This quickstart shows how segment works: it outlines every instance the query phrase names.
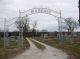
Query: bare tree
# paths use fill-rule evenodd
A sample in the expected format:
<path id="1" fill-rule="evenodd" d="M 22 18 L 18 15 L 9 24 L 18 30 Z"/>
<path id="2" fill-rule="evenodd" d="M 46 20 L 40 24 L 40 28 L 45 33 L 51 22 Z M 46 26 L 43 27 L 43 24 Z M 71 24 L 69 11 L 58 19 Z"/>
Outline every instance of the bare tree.
<path id="1" fill-rule="evenodd" d="M 33 29 L 37 29 L 36 28 L 38 24 L 37 20 L 35 20 L 32 25 Z"/>
<path id="2" fill-rule="evenodd" d="M 73 32 L 76 27 L 77 29 L 78 23 L 72 18 L 67 18 L 65 20 L 65 24 L 67 25 L 64 26 L 64 30 L 65 28 L 68 32 L 69 33 Z"/>
<path id="3" fill-rule="evenodd" d="M 38 24 L 36 19 L 33 23 L 32 28 L 32 36 L 34 37 L 36 34 L 36 28 Z"/>
<path id="4" fill-rule="evenodd" d="M 73 43 L 74 39 L 74 36 L 75 32 L 74 34 L 74 29 L 76 29 L 78 25 L 78 23 L 72 18 L 66 18 L 65 20 L 65 24 L 64 29 L 68 31 L 68 35 L 64 36 L 66 37 L 64 38 L 69 40 L 69 42 Z"/>
<path id="5" fill-rule="evenodd" d="M 29 30 L 29 18 L 25 17 L 22 17 L 20 18 L 15 22 L 16 26 L 18 28 L 19 32 L 23 26 L 23 35 L 26 36 L 26 34 Z"/>

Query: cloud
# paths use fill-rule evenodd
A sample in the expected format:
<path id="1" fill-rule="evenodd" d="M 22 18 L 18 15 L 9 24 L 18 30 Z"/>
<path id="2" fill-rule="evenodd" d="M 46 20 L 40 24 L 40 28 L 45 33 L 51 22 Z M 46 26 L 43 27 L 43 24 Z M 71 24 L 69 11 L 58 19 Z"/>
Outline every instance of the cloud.
<path id="1" fill-rule="evenodd" d="M 61 9 L 62 13 L 62 16 L 66 18 L 67 17 L 72 17 L 77 20 L 78 20 L 79 16 L 78 7 L 78 0 L 0 0 L 0 18 L 1 18 L 5 17 L 3 18 L 7 17 L 5 18 L 10 18 L 18 16 L 18 13 L 19 9 L 23 10 L 27 10 L 33 8 L 38 8 L 36 7 L 40 8 L 39 7 L 51 8 L 49 9 L 60 11 Z M 28 17 L 30 17 L 30 18 L 35 20 L 36 18 L 36 20 L 39 19 L 39 25 L 40 23 L 39 28 L 41 28 L 41 29 L 45 27 L 45 28 L 49 28 L 48 27 L 52 25 L 47 23 L 49 22 L 54 22 L 53 21 L 55 22 L 52 24 L 55 24 L 53 25 L 58 24 L 54 21 L 56 20 L 51 21 L 53 20 L 51 19 L 56 19 L 54 17 L 47 15 L 46 16 L 41 14 L 41 16 L 37 14 L 36 15 L 38 16 L 33 15 Z M 58 28 L 54 26 L 56 30 Z M 45 24 L 48 24 L 47 27 Z M 44 27 L 41 26 L 45 25 Z M 46 20 L 47 21 L 44 20 L 45 18 Z M 51 28 L 48 29 L 51 30 Z M 0 26 L 1 28 L 1 24 Z"/>

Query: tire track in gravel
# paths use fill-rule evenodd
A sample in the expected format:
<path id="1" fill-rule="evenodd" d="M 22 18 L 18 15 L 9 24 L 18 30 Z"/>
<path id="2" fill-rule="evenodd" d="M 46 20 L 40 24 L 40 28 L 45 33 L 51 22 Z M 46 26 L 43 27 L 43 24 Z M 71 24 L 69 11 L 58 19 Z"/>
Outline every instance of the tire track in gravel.
<path id="1" fill-rule="evenodd" d="M 64 52 L 58 49 L 54 48 L 50 46 L 40 42 L 34 39 L 28 38 L 27 37 L 28 43 L 29 41 L 30 46 L 29 50 L 27 50 L 23 53 L 19 55 L 14 58 L 11 59 L 67 59 L 68 55 Z M 45 46 L 47 48 L 43 51 L 42 51 L 35 46 L 36 45 L 32 43 L 34 42 L 30 41 L 32 40 L 36 42 Z"/>

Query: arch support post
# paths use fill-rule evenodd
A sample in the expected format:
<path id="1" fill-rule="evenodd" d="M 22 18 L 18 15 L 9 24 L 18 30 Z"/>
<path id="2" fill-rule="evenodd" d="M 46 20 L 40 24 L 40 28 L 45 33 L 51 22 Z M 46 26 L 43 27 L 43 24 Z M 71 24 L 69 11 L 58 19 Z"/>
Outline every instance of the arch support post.
<path id="1" fill-rule="evenodd" d="M 61 12 L 60 10 L 60 17 L 58 19 L 58 32 L 59 30 L 58 36 L 59 40 L 62 40 L 62 21 L 61 16 L 62 18 Z"/>
<path id="2" fill-rule="evenodd" d="M 8 30 L 7 21 L 5 17 L 4 22 L 4 48 L 7 48 L 9 45 L 9 41 L 8 34 Z"/>
<path id="3" fill-rule="evenodd" d="M 18 44 L 19 49 L 20 48 L 23 48 L 23 20 L 21 16 L 21 11 L 19 9 L 19 19 L 21 23 L 20 27 L 21 25 L 19 32 Z"/>

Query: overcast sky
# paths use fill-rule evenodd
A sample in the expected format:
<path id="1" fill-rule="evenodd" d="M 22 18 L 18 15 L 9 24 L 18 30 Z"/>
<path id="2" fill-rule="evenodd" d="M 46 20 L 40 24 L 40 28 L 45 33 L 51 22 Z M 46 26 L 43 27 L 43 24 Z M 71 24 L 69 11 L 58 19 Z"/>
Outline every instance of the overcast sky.
<path id="1" fill-rule="evenodd" d="M 66 18 L 68 17 L 72 17 L 76 20 L 78 20 L 79 16 L 78 18 L 79 14 L 78 7 L 78 0 L 0 0 L 0 23 L 0 28 L 3 28 L 3 23 L 4 19 L 1 19 L 2 18 L 8 18 L 6 19 L 12 18 L 18 16 L 19 9 L 22 10 L 27 10 L 33 8 L 49 8 L 53 10 L 60 11 L 61 9 L 62 13 L 62 16 Z M 35 20 L 39 21 L 38 22 L 38 24 L 37 29 L 43 30 L 41 29 L 46 29 L 50 31 L 57 31 L 58 27 L 57 28 L 58 24 L 56 20 L 53 16 L 44 14 L 35 14 L 30 16 L 29 17 L 31 22 L 33 22 Z M 13 30 L 12 28 L 14 28 L 14 26 L 11 26 L 10 29 Z"/>

